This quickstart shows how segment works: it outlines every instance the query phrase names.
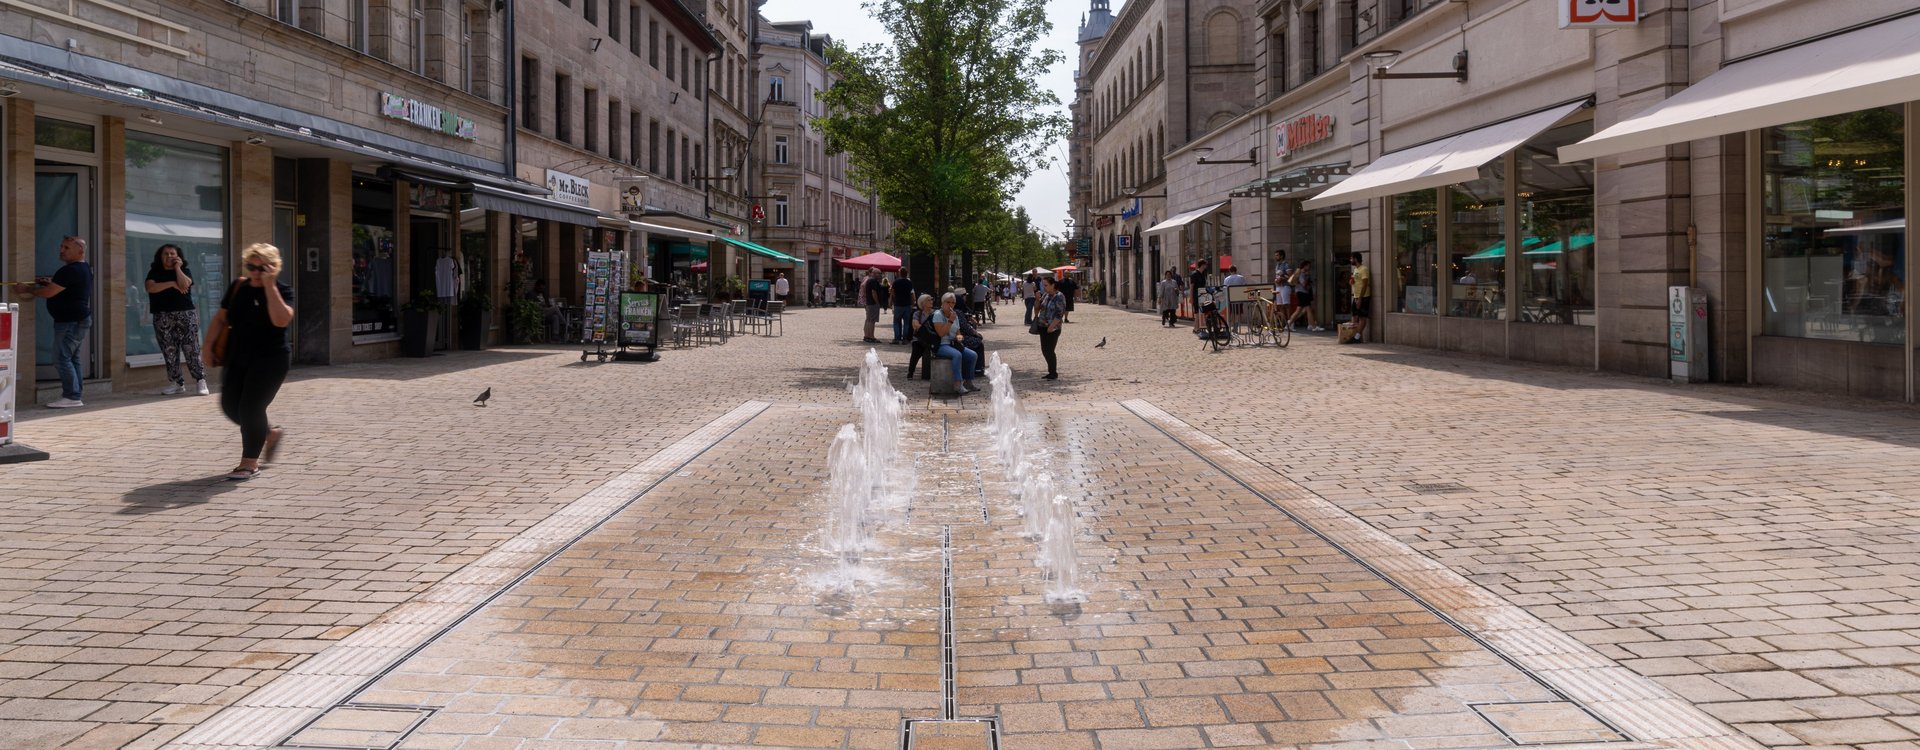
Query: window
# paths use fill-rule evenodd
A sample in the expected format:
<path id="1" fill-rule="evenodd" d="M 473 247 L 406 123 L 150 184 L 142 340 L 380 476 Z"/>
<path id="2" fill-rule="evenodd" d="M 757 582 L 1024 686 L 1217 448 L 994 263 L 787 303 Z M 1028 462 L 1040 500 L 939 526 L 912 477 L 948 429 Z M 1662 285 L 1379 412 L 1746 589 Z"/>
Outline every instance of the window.
<path id="1" fill-rule="evenodd" d="M 555 73 L 555 91 L 553 112 L 554 118 L 554 137 L 561 141 L 571 143 L 573 136 L 571 124 L 571 77 L 563 73 Z"/>
<path id="2" fill-rule="evenodd" d="M 292 25 L 297 23 L 297 10 L 295 0 L 273 0 L 272 6 L 275 19 L 283 23 Z"/>
<path id="3" fill-rule="evenodd" d="M 586 21 L 590 24 L 597 25 L 598 21 L 598 0 L 583 0 L 583 14 Z"/>
<path id="4" fill-rule="evenodd" d="M 694 144 L 692 167 L 691 171 L 695 172 L 700 176 L 711 176 L 709 173 L 709 168 L 705 160 L 704 149 L 703 145 L 699 144 Z"/>
<path id="5" fill-rule="evenodd" d="M 1390 22 L 1395 24 L 1404 21 L 1418 13 L 1422 0 L 1387 0 L 1388 10 Z"/>
<path id="6" fill-rule="evenodd" d="M 665 74 L 670 81 L 677 80 L 677 69 L 675 65 L 675 55 L 678 39 L 670 32 L 665 38 Z"/>
<path id="7" fill-rule="evenodd" d="M 643 22 L 641 10 L 637 3 L 629 3 L 628 8 L 628 37 L 627 41 L 630 53 L 637 57 L 642 53 L 641 46 L 642 26 Z"/>
<path id="8" fill-rule="evenodd" d="M 661 161 L 660 157 L 661 129 L 658 121 L 649 121 L 647 130 L 648 150 L 647 170 L 656 174 L 660 172 Z"/>
<path id="9" fill-rule="evenodd" d="M 1766 335 L 1892 344 L 1904 343 L 1906 224 L 1905 153 L 1906 121 L 1900 104 L 1767 128 L 1761 132 L 1763 326 Z"/>
<path id="10" fill-rule="evenodd" d="M 641 165 L 645 147 L 643 141 L 645 133 L 641 114 L 636 110 L 630 110 L 628 117 L 628 162 L 635 165 Z"/>
<path id="11" fill-rule="evenodd" d="M 676 133 L 671 129 L 667 129 L 664 144 L 664 149 L 666 161 L 664 175 L 671 179 L 676 179 L 676 154 L 675 149 Z"/>
<path id="12" fill-rule="evenodd" d="M 1593 325 L 1594 310 L 1594 195 L 1593 161 L 1584 160 L 1568 164 L 1558 163 L 1558 149 L 1592 136 L 1594 130 L 1592 121 L 1555 127 L 1520 148 L 1517 182 L 1522 258 L 1519 265 L 1521 321 Z"/>
<path id="13" fill-rule="evenodd" d="M 696 99 L 704 100 L 706 93 L 706 88 L 704 82 L 704 74 L 707 66 L 697 65 L 692 68 L 693 72 L 693 92 Z"/>
<path id="14" fill-rule="evenodd" d="M 690 143 L 688 137 L 683 135 L 680 139 L 680 146 L 681 164 L 684 166 L 681 172 L 677 173 L 678 179 L 684 183 L 690 182 L 689 178 L 693 165 L 691 160 Z"/>
<path id="15" fill-rule="evenodd" d="M 1241 44 L 1241 25 L 1238 16 L 1230 11 L 1220 10 L 1208 17 L 1205 28 L 1207 41 L 1206 60 L 1209 65 L 1228 65 L 1240 63 L 1242 55 Z"/>
<path id="16" fill-rule="evenodd" d="M 480 93 L 477 89 L 482 77 L 478 72 L 485 60 L 477 54 L 474 43 L 473 30 L 476 25 L 484 24 L 484 18 L 479 17 L 477 12 L 469 11 L 461 13 L 459 34 L 459 51 L 461 63 L 461 89 L 471 93 Z"/>
<path id="17" fill-rule="evenodd" d="M 1321 73 L 1321 11 L 1316 8 L 1301 12 L 1301 36 L 1299 48 L 1303 81 L 1311 79 Z"/>
<path id="18" fill-rule="evenodd" d="M 621 3 L 617 0 L 608 0 L 607 7 L 607 14 L 608 18 L 607 29 L 610 40 L 617 43 L 621 40 L 622 26 L 620 22 L 620 11 Z"/>
<path id="19" fill-rule="evenodd" d="M 522 121 L 520 126 L 532 132 L 540 132 L 539 122 L 538 91 L 540 84 L 539 65 L 536 59 L 529 57 L 523 57 L 521 63 L 521 84 L 520 101 Z"/>
<path id="20" fill-rule="evenodd" d="M 1396 195 L 1391 199 L 1390 236 L 1394 257 L 1392 268 L 1392 311 L 1404 313 L 1433 314 L 1435 310 L 1437 240 L 1437 190 L 1424 190 Z M 1385 280 L 1375 279 L 1376 289 Z"/>
<path id="21" fill-rule="evenodd" d="M 363 53 L 368 52 L 368 11 L 367 0 L 348 0 L 349 10 L 351 14 L 348 43 L 350 47 Z"/>
<path id="22" fill-rule="evenodd" d="M 426 22 L 423 0 L 412 0 L 409 21 L 409 29 L 411 70 L 416 74 L 424 75 L 426 68 Z"/>
<path id="23" fill-rule="evenodd" d="M 776 197 L 773 202 L 774 208 L 774 213 L 773 218 L 775 226 L 782 227 L 789 226 L 789 209 L 788 200 L 784 197 Z"/>
<path id="24" fill-rule="evenodd" d="M 228 162 L 226 149 L 130 131 L 125 134 L 125 260 L 129 283 L 143 292 L 126 295 L 126 355 L 160 355 L 150 320 L 149 299 L 142 286 L 162 244 L 178 247 L 188 277 L 195 280 L 188 293 L 203 327 L 209 324 L 225 291 L 224 275 L 228 273 Z"/>
<path id="25" fill-rule="evenodd" d="M 689 55 L 692 48 L 682 45 L 679 50 L 679 58 L 681 74 L 677 80 L 683 90 L 688 90 L 689 85 L 688 83 L 694 72 L 693 67 L 690 63 Z"/>
<path id="26" fill-rule="evenodd" d="M 1337 21 L 1340 25 L 1338 54 L 1343 55 L 1358 46 L 1360 29 L 1359 24 L 1357 4 L 1354 0 L 1342 0 L 1337 9 Z"/>
<path id="27" fill-rule="evenodd" d="M 656 69 L 660 69 L 660 54 L 661 36 L 658 21 L 650 18 L 648 22 L 649 28 L 648 61 L 650 66 Z"/>
<path id="28" fill-rule="evenodd" d="M 773 153 L 773 163 L 782 165 L 790 163 L 789 144 L 789 138 L 786 136 L 777 136 L 774 138 Z"/>
<path id="29" fill-rule="evenodd" d="M 610 98 L 607 104 L 606 133 L 607 157 L 612 160 L 618 161 L 620 157 L 621 140 L 620 131 L 622 120 L 624 116 L 620 100 Z"/>
<path id="30" fill-rule="evenodd" d="M 597 131 L 599 116 L 599 93 L 596 89 L 588 88 L 584 90 L 582 128 L 585 150 L 592 152 L 598 151 L 599 144 Z"/>
<path id="31" fill-rule="evenodd" d="M 1488 319 L 1505 319 L 1506 307 L 1504 292 L 1507 266 L 1505 157 L 1481 166 L 1477 179 L 1448 188 L 1449 234 L 1447 245 L 1449 261 L 1446 273 L 1451 281 L 1448 315 Z M 1534 260 L 1523 253 L 1523 265 Z"/>
<path id="32" fill-rule="evenodd" d="M 768 97 L 770 101 L 781 102 L 786 101 L 784 93 L 784 76 L 769 76 L 769 93 Z"/>

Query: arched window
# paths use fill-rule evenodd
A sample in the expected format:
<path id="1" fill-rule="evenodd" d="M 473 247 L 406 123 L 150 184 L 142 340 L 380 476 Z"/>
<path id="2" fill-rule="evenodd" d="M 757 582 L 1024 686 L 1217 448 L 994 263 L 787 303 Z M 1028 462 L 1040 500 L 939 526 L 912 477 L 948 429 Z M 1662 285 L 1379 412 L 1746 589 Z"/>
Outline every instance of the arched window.
<path id="1" fill-rule="evenodd" d="M 1157 26 L 1154 37 L 1155 41 L 1155 48 L 1157 52 L 1154 62 L 1156 75 L 1164 75 L 1165 70 L 1166 48 L 1164 34 L 1164 28 Z"/>
<path id="2" fill-rule="evenodd" d="M 1207 45 L 1207 63 L 1211 65 L 1238 64 L 1242 61 L 1240 18 L 1232 10 L 1222 9 L 1209 16 L 1205 25 Z"/>

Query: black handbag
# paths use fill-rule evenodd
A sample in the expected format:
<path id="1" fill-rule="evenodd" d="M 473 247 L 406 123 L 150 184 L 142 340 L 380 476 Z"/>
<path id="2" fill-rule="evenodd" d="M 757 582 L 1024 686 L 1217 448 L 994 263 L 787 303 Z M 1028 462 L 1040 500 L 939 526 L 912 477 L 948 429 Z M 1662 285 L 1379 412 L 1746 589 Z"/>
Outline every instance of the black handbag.
<path id="1" fill-rule="evenodd" d="M 1042 335 L 1049 331 L 1047 324 L 1039 321 L 1035 321 L 1029 325 L 1028 332 L 1032 335 Z"/>

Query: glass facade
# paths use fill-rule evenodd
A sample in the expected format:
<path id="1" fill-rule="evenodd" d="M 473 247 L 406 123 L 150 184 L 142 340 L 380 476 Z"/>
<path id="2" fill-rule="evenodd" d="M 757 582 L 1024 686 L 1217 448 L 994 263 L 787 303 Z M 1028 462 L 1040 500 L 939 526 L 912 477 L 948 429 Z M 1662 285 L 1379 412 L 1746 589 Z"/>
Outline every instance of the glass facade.
<path id="1" fill-rule="evenodd" d="M 1856 111 L 1762 130 L 1762 316 L 1765 335 L 1895 344 L 1904 342 L 1906 217 L 1905 210 L 1905 117 L 1901 106 Z"/>
<path id="2" fill-rule="evenodd" d="M 352 334 L 356 337 L 397 335 L 399 330 L 396 265 L 396 240 L 394 228 L 394 198 L 392 185 L 356 177 L 353 190 L 352 256 L 351 289 L 353 303 Z"/>
<path id="3" fill-rule="evenodd" d="M 1451 282 L 1448 315 L 1485 319 L 1506 319 L 1505 291 L 1507 260 L 1506 226 L 1507 186 L 1505 176 L 1505 157 L 1482 166 L 1477 179 L 1451 187 L 1448 191 L 1450 222 L 1447 254 L 1449 259 L 1447 275 Z"/>
<path id="4" fill-rule="evenodd" d="M 1391 200 L 1391 246 L 1393 250 L 1393 292 L 1391 312 L 1429 314 L 1436 312 L 1436 261 L 1438 256 L 1437 191 L 1427 190 L 1393 196 Z"/>
<path id="5" fill-rule="evenodd" d="M 1542 323 L 1594 325 L 1594 179 L 1592 162 L 1559 163 L 1558 148 L 1580 141 L 1594 134 L 1592 121 L 1559 126 L 1524 145 L 1517 151 L 1519 224 L 1522 252 L 1520 269 L 1520 321 Z"/>
<path id="6" fill-rule="evenodd" d="M 231 276 L 228 259 L 228 220 L 227 149 L 130 131 L 125 136 L 126 201 L 125 206 L 125 318 L 126 354 L 130 357 L 159 354 L 151 319 L 145 281 L 159 247 L 169 244 L 178 246 L 193 284 L 189 292 L 204 331 L 215 313 Z"/>

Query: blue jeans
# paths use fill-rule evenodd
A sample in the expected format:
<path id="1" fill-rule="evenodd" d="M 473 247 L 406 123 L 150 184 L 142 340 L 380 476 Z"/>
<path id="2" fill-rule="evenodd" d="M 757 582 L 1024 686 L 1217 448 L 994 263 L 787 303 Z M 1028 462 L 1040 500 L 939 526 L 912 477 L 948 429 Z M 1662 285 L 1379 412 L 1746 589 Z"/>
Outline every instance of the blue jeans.
<path id="1" fill-rule="evenodd" d="M 953 382 L 957 384 L 972 380 L 971 376 L 974 371 L 978 356 L 973 350 L 962 347 L 956 348 L 954 344 L 944 343 L 937 349 L 938 356 L 951 358 Z"/>
<path id="2" fill-rule="evenodd" d="M 911 306 L 901 305 L 892 306 L 893 324 L 893 341 L 906 341 L 910 340 L 910 316 Z"/>
<path id="3" fill-rule="evenodd" d="M 55 341 L 54 366 L 61 384 L 63 398 L 77 401 L 82 399 L 83 375 L 80 358 L 81 346 L 90 328 L 90 318 L 72 322 L 55 322 L 53 330 Z"/>
<path id="4" fill-rule="evenodd" d="M 1033 309 L 1035 305 L 1035 298 L 1031 297 L 1024 298 L 1025 313 L 1023 321 L 1023 325 L 1030 325 L 1033 321 Z"/>

